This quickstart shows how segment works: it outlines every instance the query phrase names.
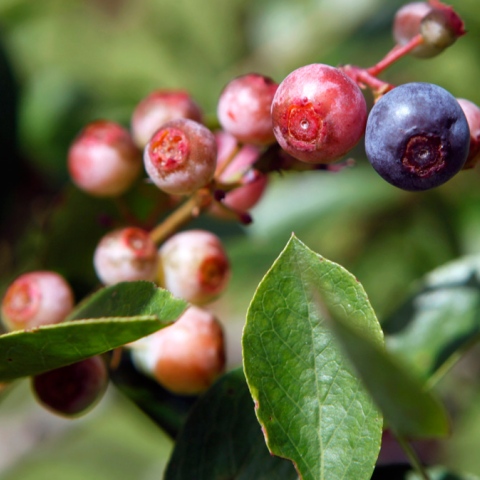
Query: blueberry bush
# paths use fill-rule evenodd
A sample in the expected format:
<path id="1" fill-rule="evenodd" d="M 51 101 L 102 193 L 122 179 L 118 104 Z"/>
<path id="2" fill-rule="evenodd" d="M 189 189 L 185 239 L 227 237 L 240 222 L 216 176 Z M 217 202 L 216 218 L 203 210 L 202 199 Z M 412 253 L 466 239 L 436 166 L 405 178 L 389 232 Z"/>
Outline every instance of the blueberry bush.
<path id="1" fill-rule="evenodd" d="M 0 5 L 0 141 L 5 168 L 2 180 L 0 255 L 1 274 L 0 391 L 0 479 L 163 479 L 167 480 L 284 479 L 324 480 L 349 479 L 480 479 L 479 380 L 480 226 L 477 164 L 480 160 L 479 33 L 475 2 L 362 2 L 210 1 L 201 6 L 193 1 L 81 0 L 36 4 L 23 0 L 11 0 Z"/>

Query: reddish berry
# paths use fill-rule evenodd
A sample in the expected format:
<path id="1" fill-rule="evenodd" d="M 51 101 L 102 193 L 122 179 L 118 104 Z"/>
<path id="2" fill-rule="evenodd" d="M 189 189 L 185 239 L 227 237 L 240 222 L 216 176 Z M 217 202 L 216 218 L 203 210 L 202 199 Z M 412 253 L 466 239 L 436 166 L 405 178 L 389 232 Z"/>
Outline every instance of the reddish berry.
<path id="1" fill-rule="evenodd" d="M 172 120 L 183 118 L 187 118 L 200 122 L 202 121 L 202 112 L 200 108 L 193 100 L 187 92 L 181 91 L 156 90 L 141 101 L 134 110 L 131 123 L 133 137 L 135 142 L 140 148 L 144 148 L 154 133 L 166 123 Z"/>
<path id="2" fill-rule="evenodd" d="M 116 123 L 107 121 L 97 121 L 86 126 L 72 144 L 68 154 L 68 168 L 73 182 L 81 189 L 95 196 L 117 196 L 128 190 L 142 170 L 141 153 L 134 144 L 128 131 Z"/>
<path id="3" fill-rule="evenodd" d="M 45 271 L 37 271 L 24 274 L 17 278 L 9 287 L 3 299 L 1 312 L 4 325 L 10 330 L 30 329 L 44 325 L 60 323 L 68 315 L 73 308 L 74 304 L 73 292 L 64 278 L 55 272 Z"/>
<path id="4" fill-rule="evenodd" d="M 199 230 L 191 230 L 176 234 L 166 241 L 159 250 L 160 260 L 160 283 L 174 295 L 194 304 L 205 304 L 215 299 L 226 289 L 230 275 L 230 266 L 227 256 L 220 240 L 216 235 L 207 231 Z"/>
<path id="5" fill-rule="evenodd" d="M 268 176 L 256 170 L 252 166 L 258 158 L 260 154 L 260 150 L 256 147 L 251 145 L 244 145 L 237 153 L 238 144 L 236 138 L 225 132 L 217 132 L 215 136 L 217 141 L 218 149 L 217 166 L 217 170 L 222 172 L 216 176 L 219 181 L 226 184 L 231 183 L 242 183 L 242 185 L 228 191 L 222 199 L 222 204 L 236 212 L 245 212 L 251 209 L 261 198 L 266 188 L 268 181 Z M 210 211 L 219 217 L 228 218 L 228 212 L 217 205 L 213 204 Z M 225 162 L 229 162 L 226 167 Z"/>
<path id="6" fill-rule="evenodd" d="M 97 247 L 94 254 L 94 266 L 99 279 L 106 285 L 111 285 L 120 282 L 125 281 L 148 280 L 153 281 L 156 276 L 158 260 L 158 256 L 156 246 L 150 237 L 147 231 L 134 227 L 128 227 L 110 232 L 102 238 Z"/>
<path id="7" fill-rule="evenodd" d="M 272 115 L 275 135 L 280 146 L 295 158 L 310 163 L 330 163 L 342 157 L 356 144 L 364 133 L 367 116 L 366 102 L 358 86 L 339 69 L 324 64 L 313 64 L 299 68 L 288 75 L 280 85 L 275 95 L 272 106 Z"/>
<path id="8" fill-rule="evenodd" d="M 405 45 L 414 37 L 420 33 L 420 25 L 423 18 L 434 9 L 433 7 L 426 2 L 412 2 L 401 7 L 395 14 L 393 26 L 393 35 L 396 43 L 400 45 Z M 413 55 L 422 58 L 427 58 L 435 55 L 439 53 L 437 49 L 430 46 L 420 45 L 410 52 Z"/>
<path id="9" fill-rule="evenodd" d="M 411 54 L 420 58 L 429 58 L 438 55 L 447 47 L 454 43 L 457 38 L 465 33 L 463 23 L 459 16 L 454 12 L 452 8 L 445 5 L 438 1 L 430 2 L 415 2 L 409 3 L 400 8 L 395 15 L 393 27 L 393 33 L 395 41 L 400 45 L 404 45 L 421 32 L 424 43 L 411 51 Z"/>
<path id="10" fill-rule="evenodd" d="M 469 126 L 470 134 L 470 142 L 469 153 L 465 164 L 463 168 L 466 169 L 474 167 L 480 160 L 480 109 L 477 105 L 470 101 L 465 99 L 457 99 L 466 117 Z"/>
<path id="11" fill-rule="evenodd" d="M 217 319 L 211 313 L 193 306 L 188 308 L 175 323 L 159 331 L 132 344 L 132 357 L 137 366 L 146 373 L 154 377 L 162 386 L 176 394 L 187 395 L 197 394 L 207 389 L 224 370 L 225 360 L 224 338 L 222 328 Z"/>
<path id="12" fill-rule="evenodd" d="M 220 95 L 217 110 L 218 119 L 223 129 L 237 138 L 240 142 L 264 145 L 272 143 L 275 139 L 272 128 L 271 107 L 273 98 L 278 86 L 273 80 L 265 76 L 257 74 L 248 74 L 237 78 L 228 83 Z"/>
<path id="13" fill-rule="evenodd" d="M 169 122 L 156 132 L 145 148 L 144 155 L 144 162 L 146 170 L 150 178 L 159 188 L 167 193 L 175 195 L 187 195 L 206 185 L 212 180 L 216 165 L 217 147 L 213 133 L 201 124 L 189 119 L 180 119 Z"/>
<path id="14" fill-rule="evenodd" d="M 105 391 L 108 384 L 108 373 L 104 360 L 99 356 L 94 356 L 73 364 L 43 373 L 32 378 L 32 388 L 39 402 L 54 413 L 66 416 L 76 416 L 84 413 L 99 401 Z"/>

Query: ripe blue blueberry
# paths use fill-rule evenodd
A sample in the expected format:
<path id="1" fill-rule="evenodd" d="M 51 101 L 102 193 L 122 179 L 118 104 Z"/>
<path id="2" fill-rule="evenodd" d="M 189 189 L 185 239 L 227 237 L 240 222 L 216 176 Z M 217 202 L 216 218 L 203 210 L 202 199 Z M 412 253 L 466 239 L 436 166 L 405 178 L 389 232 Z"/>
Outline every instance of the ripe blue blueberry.
<path id="1" fill-rule="evenodd" d="M 368 118 L 365 137 L 365 146 L 367 157 L 374 168 L 386 181 L 404 190 L 415 191 L 427 190 L 438 186 L 446 182 L 462 169 L 468 154 L 470 133 L 466 118 L 457 100 L 446 90 L 434 84 L 417 82 L 401 85 L 384 95 L 373 107 Z"/>

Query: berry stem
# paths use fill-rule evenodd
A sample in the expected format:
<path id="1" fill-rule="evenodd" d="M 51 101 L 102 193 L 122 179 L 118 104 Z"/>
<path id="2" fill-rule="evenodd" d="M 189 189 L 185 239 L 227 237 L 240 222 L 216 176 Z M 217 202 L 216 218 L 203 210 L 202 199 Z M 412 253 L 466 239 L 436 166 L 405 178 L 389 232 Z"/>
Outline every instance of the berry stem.
<path id="1" fill-rule="evenodd" d="M 384 58 L 375 65 L 367 69 L 366 68 L 366 73 L 371 76 L 376 77 L 377 76 L 394 63 L 420 45 L 424 43 L 423 35 L 417 33 L 409 42 L 402 46 L 396 45 L 386 54 Z"/>
<path id="2" fill-rule="evenodd" d="M 219 179 L 222 174 L 233 160 L 234 160 L 236 156 L 242 148 L 242 144 L 238 143 L 237 143 L 235 147 L 226 159 L 221 163 L 216 170 L 215 175 L 215 179 Z"/>
<path id="3" fill-rule="evenodd" d="M 154 243 L 158 245 L 162 243 L 169 237 L 178 231 L 179 228 L 190 221 L 191 219 L 196 217 L 212 203 L 212 194 L 210 188 L 202 188 L 197 191 L 182 204 L 161 223 L 150 232 L 150 236 Z"/>
<path id="4" fill-rule="evenodd" d="M 348 76 L 358 85 L 362 88 L 366 86 L 371 90 L 375 98 L 377 98 L 387 92 L 394 88 L 394 85 L 388 83 L 375 77 L 375 76 L 369 73 L 368 69 L 364 69 L 356 66 L 350 65 L 345 65 L 340 69 Z"/>
<path id="5" fill-rule="evenodd" d="M 393 89 L 394 85 L 388 83 L 377 78 L 377 76 L 401 58 L 420 45 L 424 43 L 423 35 L 417 34 L 406 44 L 402 46 L 396 44 L 385 56 L 385 57 L 372 67 L 366 69 L 351 65 L 345 65 L 340 69 L 361 87 L 366 86 L 371 89 L 376 100 L 385 93 Z"/>

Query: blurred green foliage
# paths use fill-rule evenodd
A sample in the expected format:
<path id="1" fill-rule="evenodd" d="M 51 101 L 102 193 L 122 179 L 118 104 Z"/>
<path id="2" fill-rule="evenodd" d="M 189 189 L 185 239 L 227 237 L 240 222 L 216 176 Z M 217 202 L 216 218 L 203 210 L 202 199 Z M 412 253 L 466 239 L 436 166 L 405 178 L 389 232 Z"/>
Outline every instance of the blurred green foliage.
<path id="1" fill-rule="evenodd" d="M 87 121 L 104 117 L 128 125 L 133 106 L 156 87 L 187 88 L 212 120 L 215 116 L 216 101 L 224 84 L 235 75 L 257 70 L 280 81 L 292 70 L 307 63 L 374 65 L 393 45 L 390 27 L 395 10 L 405 2 L 381 0 L 227 0 L 41 0 L 1 0 L 0 5 L 0 157 L 4 167 L 0 185 L 0 288 L 21 271 L 34 268 L 54 268 L 72 275 L 79 298 L 94 286 L 94 276 L 88 260 L 95 240 L 105 228 L 105 219 L 114 224 L 123 221 L 116 204 L 84 198 L 70 187 L 66 169 L 66 155 L 70 142 Z M 214 306 L 225 323 L 231 347 L 230 365 L 238 364 L 240 336 L 246 309 L 260 280 L 293 231 L 315 251 L 343 265 L 360 278 L 381 320 L 403 301 L 415 280 L 443 263 L 463 255 L 480 252 L 480 170 L 466 171 L 433 192 L 411 193 L 398 191 L 379 178 L 366 162 L 361 146 L 351 152 L 357 165 L 338 174 L 327 172 L 275 175 L 263 202 L 253 211 L 254 225 L 245 228 L 201 218 L 194 225 L 210 227 L 225 238 L 235 273 L 228 294 Z M 451 1 L 465 20 L 468 34 L 438 57 L 424 62 L 408 56 L 383 75 L 388 82 L 427 81 L 439 84 L 458 96 L 480 104 L 480 22 L 478 0 Z M 44 478 L 31 472 L 49 471 L 47 478 L 88 478 L 79 474 L 85 466 L 84 452 L 71 460 L 70 477 L 60 468 L 58 446 L 50 443 L 39 452 L 32 448 L 1 479 Z M 464 427 L 445 448 L 444 463 L 480 474 L 480 458 L 475 454 L 459 454 L 464 444 L 479 445 L 480 433 Z M 160 435 L 145 461 L 144 479 L 159 477 L 170 443 Z M 130 447 L 130 438 L 146 426 L 144 417 L 139 417 L 114 438 L 126 452 Z M 133 203 L 145 204 L 160 201 L 145 185 L 138 185 Z M 108 454 L 88 479 L 114 478 L 101 472 L 116 471 Z M 460 426 L 478 423 L 479 409 L 471 407 L 459 420 Z M 82 435 L 98 436 L 96 421 L 82 423 Z M 79 448 L 70 428 L 62 442 L 62 449 Z M 1 421 L 22 406 L 11 403 L 0 414 L 0 435 L 4 438 Z M 121 401 L 114 409 L 115 415 L 130 415 L 131 405 Z M 478 386 L 471 387 L 471 398 L 478 398 Z M 109 448 L 110 436 L 98 450 Z M 139 452 L 132 448 L 132 459 Z"/>

